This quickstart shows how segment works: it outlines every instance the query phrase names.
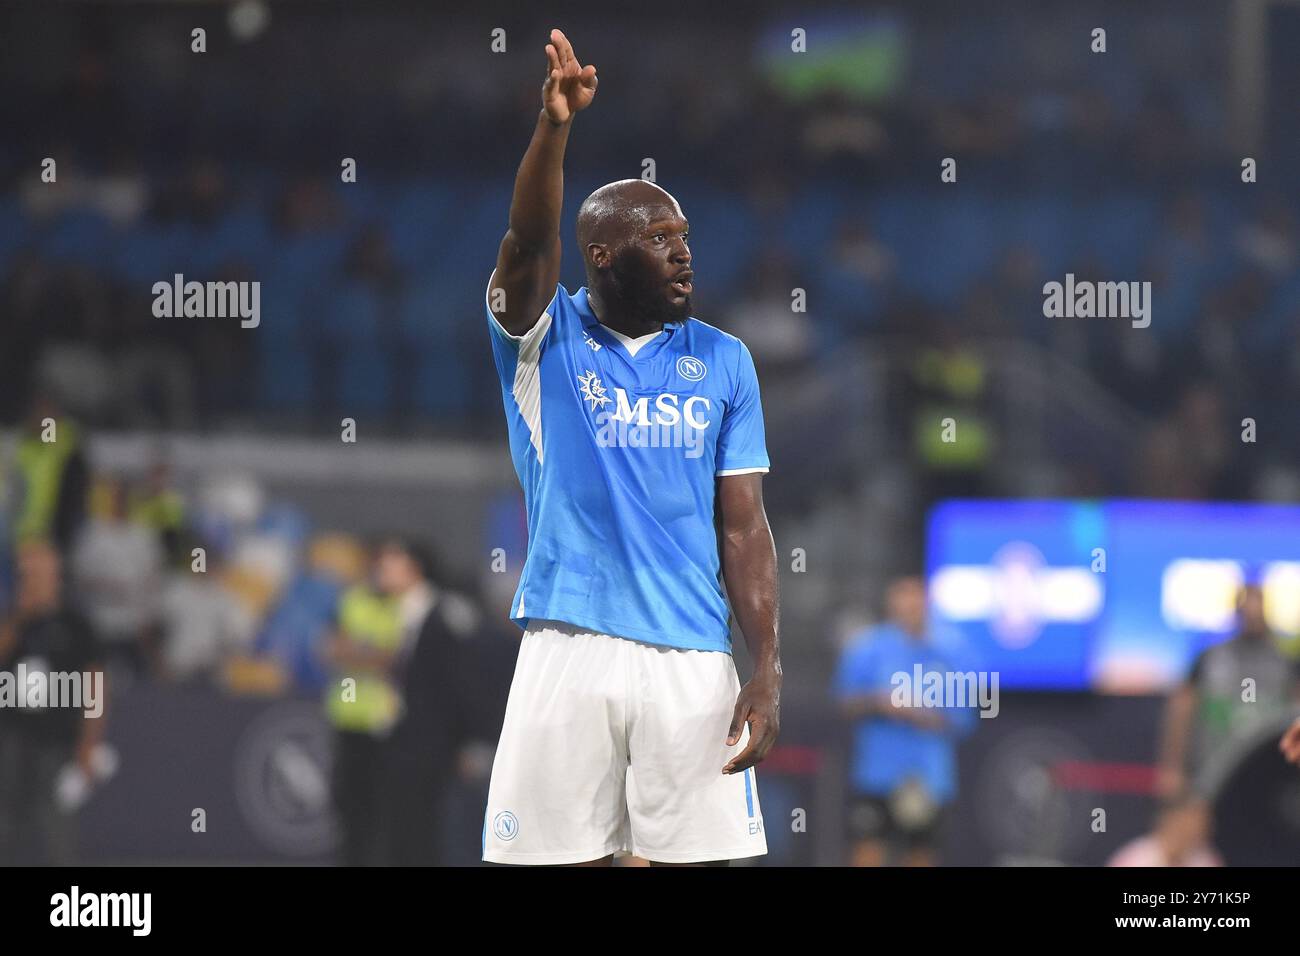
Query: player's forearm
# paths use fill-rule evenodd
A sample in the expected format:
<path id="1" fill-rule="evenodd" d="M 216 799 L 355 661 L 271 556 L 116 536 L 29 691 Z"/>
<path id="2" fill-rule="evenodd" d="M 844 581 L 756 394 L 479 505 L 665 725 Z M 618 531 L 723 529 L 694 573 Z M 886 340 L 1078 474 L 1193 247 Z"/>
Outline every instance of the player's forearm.
<path id="1" fill-rule="evenodd" d="M 769 526 L 765 522 L 740 530 L 725 531 L 724 535 L 723 572 L 729 599 L 754 663 L 755 674 L 767 673 L 779 679 L 781 672 L 779 649 L 779 602 L 775 546 Z"/>
<path id="2" fill-rule="evenodd" d="M 541 110 L 534 133 L 517 173 L 509 217 L 510 233 L 519 250 L 544 250 L 557 239 L 559 233 L 563 198 L 563 161 L 572 120 L 557 124 L 548 119 L 546 111 Z"/>

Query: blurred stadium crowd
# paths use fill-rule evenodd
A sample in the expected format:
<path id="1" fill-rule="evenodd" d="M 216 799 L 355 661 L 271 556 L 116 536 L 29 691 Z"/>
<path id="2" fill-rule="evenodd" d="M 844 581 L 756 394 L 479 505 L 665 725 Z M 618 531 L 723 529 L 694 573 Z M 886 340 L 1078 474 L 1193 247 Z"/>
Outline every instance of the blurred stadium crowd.
<path id="1" fill-rule="evenodd" d="M 407 536 L 358 536 L 344 515 L 327 527 L 249 481 L 178 487 L 164 454 L 118 472 L 96 467 L 87 438 L 94 433 L 331 434 L 343 415 L 395 439 L 506 442 L 479 303 L 504 224 L 511 178 L 536 108 L 540 21 L 507 17 L 508 54 L 489 53 L 495 7 L 451 18 L 408 4 L 368 10 L 273 4 L 266 32 L 240 38 L 219 6 L 139 7 L 16 7 L 4 12 L 0 152 L 0 421 L 15 427 L 0 467 L 4 495 L 0 610 L 20 604 L 24 542 L 49 541 L 120 694 L 139 681 L 197 682 L 239 693 L 322 694 L 344 667 L 379 675 L 356 689 L 363 708 L 331 709 L 346 863 L 436 857 L 436 836 L 413 837 L 410 806 L 377 811 L 390 772 L 431 789 L 447 773 L 482 780 L 483 756 L 467 744 L 493 740 L 512 664 L 512 627 L 472 581 L 446 572 Z M 667 38 L 640 30 L 636 17 L 581 24 L 582 43 L 601 68 L 601 101 L 573 134 L 565 242 L 579 198 L 604 181 L 641 174 L 647 156 L 690 218 L 699 317 L 743 337 L 758 363 L 775 468 L 768 483 L 777 540 L 834 538 L 833 585 L 790 597 L 793 667 L 825 694 L 844 636 L 883 614 L 875 599 L 891 576 L 918 566 L 924 506 L 946 495 L 1144 495 L 1178 498 L 1288 498 L 1300 487 L 1294 414 L 1300 370 L 1300 256 L 1296 199 L 1271 172 L 1244 186 L 1224 79 L 1224 5 L 1106 5 L 1112 50 L 1102 67 L 1081 42 L 1093 20 L 1057 2 L 993 12 L 943 2 L 904 14 L 815 14 L 806 25 L 843 36 L 851 83 L 842 64 L 800 75 L 781 66 L 790 28 L 779 4 L 758 4 L 743 27 L 720 11 Z M 154 319 L 151 287 L 174 276 L 261 282 L 262 322 L 253 330 L 226 319 Z M 1075 277 L 1153 282 L 1153 324 L 1044 318 L 1042 285 Z M 958 416 L 968 437 L 956 446 L 930 440 L 938 416 Z M 419 758 L 400 741 L 434 728 L 446 741 Z M 1236 441 L 1245 416 L 1270 438 L 1259 450 Z M 958 185 L 938 182 L 943 156 L 960 156 Z M 209 28 L 209 53 L 189 53 L 191 27 Z M 39 180 L 43 157 L 58 157 L 57 187 Z M 56 447 L 38 439 L 47 416 L 63 430 Z M 357 159 L 357 183 L 338 181 L 342 158 Z M 1268 155 L 1297 152 L 1290 125 Z M 565 285 L 581 281 L 578 256 L 566 253 Z M 427 665 L 449 683 L 411 682 Z M 806 291 L 807 311 L 791 310 L 794 289 Z M 617 53 L 636 36 L 636 58 Z"/>
<path id="2" fill-rule="evenodd" d="M 871 409 L 891 446 L 919 471 L 960 476 L 937 490 L 1021 493 L 1027 475 L 1057 468 L 1054 491 L 1229 498 L 1296 487 L 1294 431 L 1280 427 L 1293 404 L 1300 291 L 1294 198 L 1268 182 L 1244 186 L 1229 133 L 1227 92 L 1204 67 L 1221 61 L 1222 12 L 1208 6 L 1167 37 L 1161 9 L 1111 10 L 1116 49 L 1101 68 L 1085 52 L 1057 50 L 1072 18 L 1056 5 L 1009 19 L 940 6 L 905 18 L 880 15 L 829 21 L 875 82 L 864 90 L 784 75 L 772 52 L 775 14 L 748 30 L 715 32 L 705 20 L 689 37 L 648 41 L 647 60 L 663 56 L 666 86 L 636 82 L 611 63 L 604 111 L 577 135 L 569 176 L 575 195 L 618 175 L 638 175 L 647 156 L 693 221 L 700 315 L 749 341 L 775 408 L 823 377 L 864 391 L 879 377 L 887 400 Z M 64 15 L 10 32 L 60 38 L 50 58 L 17 48 L 6 79 L 27 91 L 0 106 L 16 136 L 2 149 L 10 188 L 0 200 L 2 299 L 10 345 L 0 358 L 0 411 L 13 420 L 37 375 L 73 385 L 74 412 L 111 428 L 310 428 L 353 414 L 396 434 L 501 432 L 476 314 L 535 85 L 522 57 L 467 50 L 460 31 L 422 31 L 418 12 L 396 9 L 356 30 L 347 18 L 312 20 L 287 7 L 254 43 L 223 43 L 201 62 L 165 52 L 165 30 L 190 20 L 170 9 L 148 19 Z M 1151 280 L 1156 309 L 1151 329 L 1117 329 L 1118 322 L 1043 319 L 1043 283 L 1083 278 Z M 256 331 L 208 319 L 157 321 L 150 310 L 152 283 L 175 276 L 261 282 L 263 323 Z M 1028 462 L 1015 446 L 1034 405 L 1064 399 L 1027 393 L 1018 382 L 1048 362 L 1079 372 L 1096 390 L 1072 399 L 1105 420 L 1099 435 L 1079 436 L 1069 416 Z M 1234 459 L 1207 435 L 1249 417 L 1279 437 L 1266 452 Z M 958 450 L 922 440 L 938 405 L 971 424 Z M 833 360 L 858 346 L 872 358 L 844 382 Z M 35 176 L 35 154 L 59 156 L 57 190 Z M 347 54 L 324 77 L 301 66 L 346 44 Z M 939 158 L 960 155 L 959 184 L 938 183 Z M 358 182 L 338 181 L 343 157 L 358 160 Z M 225 33 L 214 7 L 195 20 Z M 806 292 L 806 312 L 790 309 L 793 289 Z M 564 268 L 570 286 L 581 273 L 573 255 Z M 1118 440 L 1127 454 L 1093 461 Z"/>

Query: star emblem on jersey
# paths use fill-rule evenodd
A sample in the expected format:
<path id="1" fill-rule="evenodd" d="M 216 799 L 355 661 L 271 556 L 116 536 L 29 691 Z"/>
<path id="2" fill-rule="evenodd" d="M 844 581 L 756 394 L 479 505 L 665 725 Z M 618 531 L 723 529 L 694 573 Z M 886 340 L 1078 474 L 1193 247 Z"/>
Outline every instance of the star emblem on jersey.
<path id="1" fill-rule="evenodd" d="M 590 411 L 595 411 L 598 407 L 602 407 L 612 401 L 606 394 L 606 389 L 594 371 L 589 370 L 584 374 L 579 374 L 578 380 L 583 400 L 590 402 Z"/>

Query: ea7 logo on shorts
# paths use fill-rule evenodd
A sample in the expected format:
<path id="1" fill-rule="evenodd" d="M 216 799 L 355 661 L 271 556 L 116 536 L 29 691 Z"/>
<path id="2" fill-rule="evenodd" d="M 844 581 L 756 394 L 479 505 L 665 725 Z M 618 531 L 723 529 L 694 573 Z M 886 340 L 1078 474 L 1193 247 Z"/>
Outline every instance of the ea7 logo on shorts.
<path id="1" fill-rule="evenodd" d="M 519 824 L 515 815 L 509 811 L 501 811 L 493 819 L 493 832 L 500 839 L 504 841 L 514 840 L 519 831 Z"/>
<path id="2" fill-rule="evenodd" d="M 688 381 L 696 382 L 701 380 L 705 377 L 707 370 L 703 362 L 692 356 L 682 356 L 677 363 L 677 372 Z"/>

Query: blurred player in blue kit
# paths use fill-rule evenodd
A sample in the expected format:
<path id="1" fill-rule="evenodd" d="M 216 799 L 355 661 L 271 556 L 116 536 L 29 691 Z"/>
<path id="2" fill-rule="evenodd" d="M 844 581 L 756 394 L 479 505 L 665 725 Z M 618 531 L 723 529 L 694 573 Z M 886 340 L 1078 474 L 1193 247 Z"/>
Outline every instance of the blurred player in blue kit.
<path id="1" fill-rule="evenodd" d="M 851 862 L 857 866 L 905 865 L 932 866 L 946 810 L 956 796 L 956 743 L 979 723 L 972 705 L 932 707 L 899 706 L 895 694 L 900 676 L 911 677 L 918 665 L 924 673 L 944 675 L 971 670 L 970 653 L 954 635 L 937 636 L 927 620 L 925 584 L 919 577 L 904 577 L 891 582 L 885 598 L 888 620 L 854 637 L 843 650 L 834 687 L 842 714 L 853 722 L 853 749 L 851 758 L 849 823 L 854 843 Z"/>

